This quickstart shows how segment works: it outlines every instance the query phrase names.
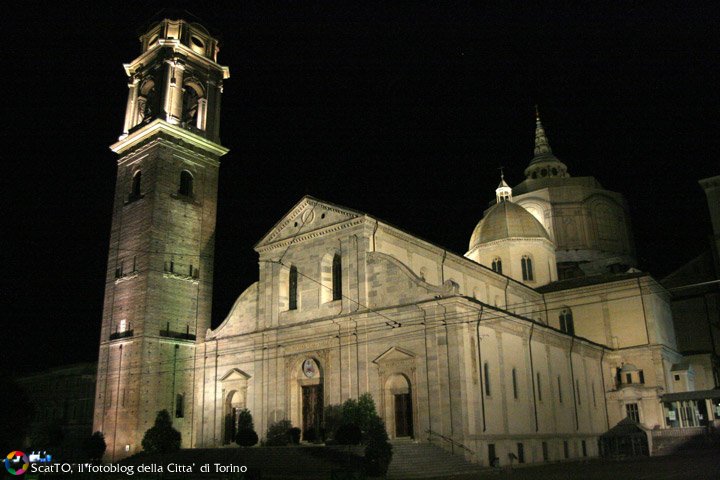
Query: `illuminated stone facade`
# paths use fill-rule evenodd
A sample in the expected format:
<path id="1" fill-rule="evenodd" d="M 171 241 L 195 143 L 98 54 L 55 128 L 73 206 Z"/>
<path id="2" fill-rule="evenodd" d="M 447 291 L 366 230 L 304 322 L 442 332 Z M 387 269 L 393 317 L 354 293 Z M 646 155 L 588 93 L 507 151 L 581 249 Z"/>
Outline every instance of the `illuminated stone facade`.
<path id="1" fill-rule="evenodd" d="M 125 67 L 129 80 L 129 93 L 123 134 L 112 148 L 119 156 L 104 304 L 95 406 L 94 429 L 105 433 L 109 459 L 118 458 L 138 450 L 143 433 L 152 425 L 158 410 L 168 409 L 184 438 L 191 438 L 192 420 L 186 413 L 193 410 L 194 359 L 196 342 L 202 340 L 210 324 L 216 207 L 219 159 L 227 150 L 219 145 L 219 112 L 222 83 L 229 71 L 215 62 L 216 42 L 201 26 L 180 21 L 165 20 L 157 24 L 141 37 L 141 55 Z"/>
<path id="2" fill-rule="evenodd" d="M 667 292 L 647 274 L 634 270 L 633 249 L 625 200 L 588 178 L 572 179 L 552 153 L 539 120 L 536 129 L 536 155 L 517 194 L 502 180 L 495 202 L 475 229 L 466 256 L 456 255 L 365 213 L 304 196 L 254 247 L 259 257 L 259 279 L 240 295 L 226 319 L 216 330 L 209 330 L 218 158 L 226 152 L 218 138 L 219 93 L 228 69 L 215 63 L 216 42 L 198 25 L 165 19 L 141 37 L 143 54 L 125 68 L 131 80 L 124 134 L 112 149 L 120 155 L 98 372 L 94 428 L 105 433 L 111 459 L 139 452 L 141 438 L 160 409 L 169 410 L 186 447 L 218 447 L 232 442 L 239 409 L 250 408 L 260 437 L 271 423 L 285 418 L 302 429 L 306 441 L 322 437 L 324 407 L 371 392 L 391 438 L 408 437 L 441 445 L 462 444 L 467 459 L 486 465 L 496 456 L 504 464 L 512 453 L 528 463 L 597 455 L 597 437 L 629 414 L 650 429 L 667 427 L 660 394 L 691 388 L 673 381 L 673 369 L 684 363 L 676 347 Z M 570 243 L 571 222 L 577 227 L 577 244 Z M 573 278 L 557 280 L 560 266 Z M 611 202 L 608 218 L 601 212 Z"/>

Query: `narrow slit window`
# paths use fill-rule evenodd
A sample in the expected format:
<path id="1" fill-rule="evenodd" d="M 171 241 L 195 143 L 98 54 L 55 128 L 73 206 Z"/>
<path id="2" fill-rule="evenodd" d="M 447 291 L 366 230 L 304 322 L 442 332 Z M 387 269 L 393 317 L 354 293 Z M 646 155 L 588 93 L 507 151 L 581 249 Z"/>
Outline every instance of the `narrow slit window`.
<path id="1" fill-rule="evenodd" d="M 332 290 L 333 294 L 332 299 L 335 300 L 340 300 L 342 296 L 342 267 L 341 258 L 340 254 L 336 253 L 333 258 L 332 269 Z"/>
<path id="2" fill-rule="evenodd" d="M 180 394 L 176 394 L 176 404 L 175 417 L 178 418 L 184 418 L 184 395 Z"/>
<path id="3" fill-rule="evenodd" d="M 538 401 L 542 401 L 542 395 L 541 380 L 541 376 L 539 372 L 537 372 L 536 375 L 537 391 L 538 397 Z"/>
<path id="4" fill-rule="evenodd" d="M 485 390 L 485 394 L 486 396 L 490 396 L 491 394 L 489 365 L 486 361 L 483 366 L 484 382 Z"/>
<path id="5" fill-rule="evenodd" d="M 289 274 L 289 310 L 297 310 L 297 298 L 298 276 L 297 267 L 291 266 Z"/>
<path id="6" fill-rule="evenodd" d="M 580 389 L 579 380 L 576 379 L 576 387 L 577 401 L 578 405 L 581 405 L 581 394 Z"/>
<path id="7" fill-rule="evenodd" d="M 562 389 L 561 382 L 561 377 L 559 376 L 557 376 L 557 380 L 558 398 L 560 403 L 564 402 L 563 401 Z"/>
<path id="8" fill-rule="evenodd" d="M 593 402 L 593 406 L 596 407 L 597 407 L 596 396 L 595 390 L 594 383 L 591 384 Z"/>

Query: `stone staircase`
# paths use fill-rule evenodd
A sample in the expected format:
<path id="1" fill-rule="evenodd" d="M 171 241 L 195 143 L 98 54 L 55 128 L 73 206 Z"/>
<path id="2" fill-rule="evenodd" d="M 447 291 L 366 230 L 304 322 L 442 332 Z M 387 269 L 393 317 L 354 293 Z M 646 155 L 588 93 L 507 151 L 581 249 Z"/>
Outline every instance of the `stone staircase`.
<path id="1" fill-rule="evenodd" d="M 185 449 L 165 455 L 145 455 L 121 460 L 121 464 L 126 466 L 131 465 L 135 466 L 156 464 L 167 465 L 171 463 L 194 466 L 193 473 L 165 473 L 162 480 L 188 480 L 201 479 L 206 480 L 263 479 L 295 479 L 300 480 L 333 478 L 333 472 L 360 468 L 360 459 L 339 449 L 335 450 L 320 446 L 288 446 L 283 447 L 224 448 L 208 449 Z M 228 468 L 224 471 L 216 472 L 215 463 L 225 467 L 247 467 L 247 473 L 237 473 Z M 145 476 L 136 473 L 135 477 L 123 475 L 106 477 L 110 479 L 123 478 L 159 478 L 155 475 Z M 210 473 L 199 473 L 199 467 L 206 464 L 210 466 Z"/>
<path id="2" fill-rule="evenodd" d="M 356 453 L 362 454 L 362 447 L 357 448 L 358 452 L 353 452 L 353 447 L 291 446 L 285 447 L 222 448 L 214 449 L 186 449 L 166 455 L 146 455 L 125 459 L 119 463 L 129 466 L 175 463 L 181 465 L 194 465 L 193 473 L 165 473 L 162 478 L 166 480 L 226 480 L 242 478 L 247 480 L 260 479 L 291 479 L 296 480 L 362 478 L 350 472 L 361 470 L 362 460 Z M 465 460 L 461 454 L 455 455 L 427 442 L 417 443 L 410 440 L 393 441 L 393 457 L 386 478 L 392 480 L 432 478 L 474 478 L 480 473 L 488 470 Z M 206 464 L 214 467 L 215 463 L 225 466 L 248 466 L 248 471 L 245 475 L 222 472 L 199 473 L 199 466 Z M 138 472 L 133 479 L 159 478 L 156 474 L 144 475 Z M 125 479 L 130 477 L 123 475 L 103 475 L 109 480 Z"/>
<path id="3" fill-rule="evenodd" d="M 393 441 L 393 455 L 387 476 L 388 479 L 413 479 L 439 477 L 446 477 L 458 475 L 466 476 L 475 475 L 487 470 L 476 464 L 466 461 L 461 454 L 453 454 L 439 447 L 429 443 L 416 443 L 408 441 Z"/>

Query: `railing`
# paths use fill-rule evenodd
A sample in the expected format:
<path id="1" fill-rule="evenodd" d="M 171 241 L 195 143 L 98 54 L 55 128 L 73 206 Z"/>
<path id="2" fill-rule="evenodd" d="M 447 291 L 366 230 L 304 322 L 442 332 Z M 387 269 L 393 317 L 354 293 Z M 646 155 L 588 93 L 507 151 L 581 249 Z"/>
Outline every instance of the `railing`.
<path id="1" fill-rule="evenodd" d="M 163 337 L 188 340 L 196 340 L 196 335 L 185 332 L 178 332 L 167 330 L 160 330 L 159 335 Z"/>
<path id="2" fill-rule="evenodd" d="M 112 333 L 109 337 L 109 340 L 114 340 L 133 336 L 133 330 L 124 330 L 126 331 Z"/>
<path id="3" fill-rule="evenodd" d="M 431 437 L 434 436 L 438 437 L 443 440 L 449 443 L 454 447 L 456 446 L 466 451 L 472 455 L 477 454 L 475 452 L 463 444 L 451 438 L 431 430 L 426 430 L 426 432 L 429 436 L 428 437 L 428 441 L 431 441 Z"/>

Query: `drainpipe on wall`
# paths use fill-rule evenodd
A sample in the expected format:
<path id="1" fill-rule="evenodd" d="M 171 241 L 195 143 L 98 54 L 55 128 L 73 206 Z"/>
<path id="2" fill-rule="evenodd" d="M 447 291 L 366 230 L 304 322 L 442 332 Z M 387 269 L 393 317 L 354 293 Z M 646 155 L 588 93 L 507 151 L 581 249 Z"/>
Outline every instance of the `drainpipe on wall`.
<path id="1" fill-rule="evenodd" d="M 508 300 L 508 290 L 510 278 L 506 278 L 506 285 L 504 290 L 505 302 L 505 309 L 509 311 Z"/>
<path id="2" fill-rule="evenodd" d="M 603 348 L 602 351 L 600 363 L 602 387 L 603 401 L 605 405 L 606 427 L 609 431 L 609 416 L 607 402 L 607 398 L 605 394 L 604 373 L 604 367 L 603 362 L 605 354 L 605 348 Z"/>
<path id="3" fill-rule="evenodd" d="M 438 302 L 438 306 L 442 307 L 444 311 L 443 316 L 443 324 L 445 328 L 445 339 L 446 353 L 447 367 L 448 389 L 449 414 L 450 420 L 449 431 L 451 440 L 454 436 L 453 423 L 453 409 L 452 394 L 450 376 L 450 364 L 449 335 L 447 321 L 447 308 Z M 451 442 L 451 453 L 454 453 L 454 442 Z"/>
<path id="4" fill-rule="evenodd" d="M 644 324 L 645 326 L 647 343 L 648 345 L 650 344 L 649 337 L 649 332 L 647 320 L 647 316 L 645 308 L 644 297 L 641 284 L 640 282 L 640 278 L 637 278 L 637 283 L 640 294 L 641 304 L 643 312 Z"/>
<path id="5" fill-rule="evenodd" d="M 575 419 L 576 426 L 576 430 L 579 430 L 579 420 L 577 406 L 577 395 L 574 374 L 574 369 L 572 359 L 572 354 L 574 346 L 574 335 L 571 338 L 571 345 L 569 355 L 570 368 L 571 378 L 571 389 L 573 393 L 573 403 Z"/>
<path id="6" fill-rule="evenodd" d="M 424 330 L 425 365 L 426 387 L 428 402 L 427 400 L 428 423 L 428 428 L 432 433 L 432 425 L 431 402 L 430 381 L 429 376 L 429 372 L 428 357 L 429 359 L 427 340 L 427 316 L 426 311 L 422 308 L 416 304 L 416 307 L 422 311 L 423 318 L 422 323 Z"/>
<path id="7" fill-rule="evenodd" d="M 487 431 L 486 430 L 486 417 L 484 401 L 484 385 L 483 368 L 481 352 L 481 340 L 479 331 L 480 325 L 484 311 L 484 305 L 481 304 L 481 309 L 478 318 L 476 326 L 476 334 L 478 353 L 478 362 L 480 385 L 481 410 L 482 414 L 483 426 L 483 432 Z"/>
<path id="8" fill-rule="evenodd" d="M 378 229 L 379 225 L 379 223 L 376 219 L 372 235 L 372 240 L 373 244 L 372 247 L 372 251 L 375 252 L 376 250 L 376 233 Z"/>
<path id="9" fill-rule="evenodd" d="M 445 281 L 444 272 L 444 265 L 446 258 L 447 254 L 447 250 L 443 250 L 443 255 L 441 265 L 441 280 L 440 284 L 443 285 Z"/>
<path id="10" fill-rule="evenodd" d="M 531 379 L 533 395 L 533 403 L 535 423 L 535 431 L 538 432 L 539 430 L 538 413 L 537 409 L 536 390 L 535 377 L 533 357 L 532 352 L 532 338 L 533 336 L 535 323 L 534 322 L 531 324 L 531 328 L 529 338 L 529 351 L 530 359 Z"/>

